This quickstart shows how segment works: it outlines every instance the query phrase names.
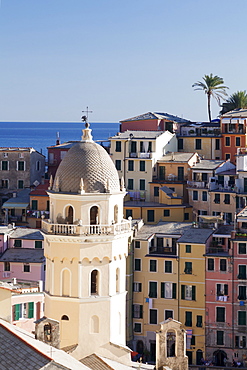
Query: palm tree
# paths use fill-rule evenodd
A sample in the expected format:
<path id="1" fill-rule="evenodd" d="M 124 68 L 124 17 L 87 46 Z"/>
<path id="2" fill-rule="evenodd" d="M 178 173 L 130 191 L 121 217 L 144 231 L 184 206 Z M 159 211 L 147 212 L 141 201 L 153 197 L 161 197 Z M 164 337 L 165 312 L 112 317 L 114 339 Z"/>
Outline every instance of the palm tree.
<path id="1" fill-rule="evenodd" d="M 222 109 L 220 113 L 223 114 L 235 109 L 243 108 L 247 108 L 247 95 L 246 90 L 242 91 L 238 91 L 232 94 L 222 105 Z"/>
<path id="2" fill-rule="evenodd" d="M 228 96 L 225 90 L 229 88 L 223 85 L 225 81 L 220 77 L 216 75 L 214 77 L 212 73 L 209 75 L 204 75 L 203 79 L 204 83 L 199 81 L 193 84 L 192 87 L 196 87 L 195 91 L 196 90 L 202 90 L 207 94 L 208 110 L 209 121 L 211 122 L 211 97 L 215 98 L 220 106 L 220 99 L 224 99 L 223 95 L 224 96 Z"/>

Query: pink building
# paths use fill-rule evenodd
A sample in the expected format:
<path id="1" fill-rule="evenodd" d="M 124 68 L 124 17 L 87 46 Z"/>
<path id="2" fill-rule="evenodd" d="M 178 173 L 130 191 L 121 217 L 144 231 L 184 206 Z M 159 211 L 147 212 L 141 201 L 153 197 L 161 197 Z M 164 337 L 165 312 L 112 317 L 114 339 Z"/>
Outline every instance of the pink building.
<path id="1" fill-rule="evenodd" d="M 8 248 L 3 253 L 0 258 L 0 279 L 8 279 L 15 278 L 26 281 L 45 281 L 45 260 L 43 248 L 43 236 L 40 231 L 36 229 L 15 228 L 7 235 L 8 239 Z"/>

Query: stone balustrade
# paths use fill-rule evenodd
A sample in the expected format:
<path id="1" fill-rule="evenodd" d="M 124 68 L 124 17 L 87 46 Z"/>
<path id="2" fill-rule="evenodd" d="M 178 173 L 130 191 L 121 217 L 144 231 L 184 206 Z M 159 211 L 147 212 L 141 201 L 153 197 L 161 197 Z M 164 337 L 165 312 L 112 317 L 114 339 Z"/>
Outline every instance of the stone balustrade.
<path id="1" fill-rule="evenodd" d="M 64 235 L 108 235 L 112 234 L 113 235 L 125 233 L 131 231 L 131 224 L 129 220 L 124 220 L 120 223 L 113 224 L 107 225 L 79 225 L 63 224 L 53 223 L 42 220 L 42 231 L 47 234 Z"/>

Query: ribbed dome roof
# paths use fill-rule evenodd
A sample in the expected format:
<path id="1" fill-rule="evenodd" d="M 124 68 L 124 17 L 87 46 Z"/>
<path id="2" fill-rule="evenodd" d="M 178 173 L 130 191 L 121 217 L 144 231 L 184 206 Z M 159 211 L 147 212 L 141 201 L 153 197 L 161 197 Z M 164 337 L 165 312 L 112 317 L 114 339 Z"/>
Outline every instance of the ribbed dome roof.
<path id="1" fill-rule="evenodd" d="M 119 179 L 117 171 L 111 159 L 105 149 L 101 146 L 92 141 L 83 141 L 74 145 L 68 152 L 60 164 L 57 171 L 54 182 L 53 189 L 55 191 L 63 192 L 67 192 L 78 193 L 81 185 L 81 178 L 83 181 L 83 190 L 87 193 L 92 193 L 96 192 L 105 193 L 107 188 L 110 193 L 120 191 Z"/>

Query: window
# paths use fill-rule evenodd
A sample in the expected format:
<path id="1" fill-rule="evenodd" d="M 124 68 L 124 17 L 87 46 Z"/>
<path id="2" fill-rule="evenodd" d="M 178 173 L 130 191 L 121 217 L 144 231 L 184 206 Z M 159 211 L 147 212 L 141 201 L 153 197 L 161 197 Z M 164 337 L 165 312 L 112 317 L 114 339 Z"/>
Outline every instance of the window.
<path id="1" fill-rule="evenodd" d="M 246 254 L 246 243 L 239 243 L 238 246 L 238 254 Z"/>
<path id="2" fill-rule="evenodd" d="M 6 158 L 8 157 L 8 153 L 3 153 L 3 157 Z"/>
<path id="3" fill-rule="evenodd" d="M 35 241 L 35 248 L 37 248 L 41 249 L 42 247 L 42 241 Z"/>
<path id="4" fill-rule="evenodd" d="M 29 274 L 30 270 L 30 265 L 28 264 L 24 264 L 23 269 L 24 272 L 28 272 Z"/>
<path id="5" fill-rule="evenodd" d="M 193 191 L 193 200 L 196 201 L 198 200 L 198 191 L 194 190 Z"/>
<path id="6" fill-rule="evenodd" d="M 149 282 L 149 297 L 152 298 L 157 298 L 157 282 Z"/>
<path id="7" fill-rule="evenodd" d="M 150 324 L 157 324 L 157 310 L 155 309 L 150 309 L 149 312 L 149 320 Z"/>
<path id="8" fill-rule="evenodd" d="M 228 294 L 228 284 L 224 284 L 220 283 L 221 284 L 217 284 L 216 287 L 216 293 L 217 297 L 222 296 L 227 296 Z"/>
<path id="9" fill-rule="evenodd" d="M 164 210 L 164 217 L 169 217 L 170 215 L 170 210 Z"/>
<path id="10" fill-rule="evenodd" d="M 241 146 L 240 141 L 240 137 L 236 137 L 236 147 L 240 147 Z"/>
<path id="11" fill-rule="evenodd" d="M 235 336 L 235 347 L 240 348 L 246 348 L 246 336 Z"/>
<path id="12" fill-rule="evenodd" d="M 121 169 L 121 160 L 117 160 L 116 159 L 115 164 L 116 169 L 120 171 Z"/>
<path id="13" fill-rule="evenodd" d="M 155 185 L 154 190 L 154 196 L 159 196 L 159 187 L 156 187 Z"/>
<path id="14" fill-rule="evenodd" d="M 239 295 L 238 293 L 238 299 L 241 300 L 246 300 L 246 286 L 240 286 L 238 287 L 238 291 Z"/>
<path id="15" fill-rule="evenodd" d="M 23 161 L 18 161 L 17 164 L 17 170 L 20 171 L 24 171 L 25 169 L 25 162 Z"/>
<path id="16" fill-rule="evenodd" d="M 178 167 L 178 181 L 184 181 L 184 167 Z"/>
<path id="17" fill-rule="evenodd" d="M 197 327 L 202 327 L 203 325 L 202 321 L 203 317 L 201 315 L 197 315 L 197 319 L 196 324 Z"/>
<path id="18" fill-rule="evenodd" d="M 230 137 L 225 137 L 225 146 L 230 146 Z"/>
<path id="19" fill-rule="evenodd" d="M 238 268 L 238 279 L 246 279 L 246 265 L 239 265 Z"/>
<path id="20" fill-rule="evenodd" d="M 150 272 L 156 272 L 157 270 L 157 261 L 155 260 L 150 260 Z"/>
<path id="21" fill-rule="evenodd" d="M 207 193 L 208 192 L 204 191 L 202 193 L 202 201 L 206 201 L 207 203 Z"/>
<path id="22" fill-rule="evenodd" d="M 238 311 L 238 325 L 246 325 L 246 311 Z"/>
<path id="23" fill-rule="evenodd" d="M 195 149 L 197 150 L 201 150 L 202 148 L 201 143 L 201 139 L 195 139 Z"/>
<path id="24" fill-rule="evenodd" d="M 91 273 L 91 287 L 90 294 L 93 295 L 97 295 L 98 293 L 98 272 L 97 270 L 93 270 Z"/>
<path id="25" fill-rule="evenodd" d="M 172 273 L 172 261 L 165 261 L 165 273 Z"/>
<path id="26" fill-rule="evenodd" d="M 216 307 L 216 322 L 225 322 L 225 307 Z"/>
<path id="27" fill-rule="evenodd" d="M 214 202 L 217 204 L 220 204 L 220 194 L 215 194 Z"/>
<path id="28" fill-rule="evenodd" d="M 14 243 L 14 247 L 17 248 L 21 248 L 22 246 L 22 240 L 15 239 Z"/>
<path id="29" fill-rule="evenodd" d="M 192 262 L 185 262 L 185 269 L 184 270 L 185 274 L 192 274 Z"/>
<path id="30" fill-rule="evenodd" d="M 9 162 L 7 161 L 2 161 L 1 164 L 1 169 L 2 171 L 6 171 L 9 170 Z"/>
<path id="31" fill-rule="evenodd" d="M 192 326 L 192 312 L 188 311 L 185 311 L 185 326 Z"/>
<path id="32" fill-rule="evenodd" d="M 220 150 L 220 139 L 215 139 L 215 150 Z"/>
<path id="33" fill-rule="evenodd" d="M 220 259 L 220 271 L 226 271 L 227 270 L 226 259 Z"/>
<path id="34" fill-rule="evenodd" d="M 164 320 L 165 319 L 166 320 L 170 318 L 173 319 L 173 311 L 171 310 L 165 310 Z"/>
<path id="35" fill-rule="evenodd" d="M 194 346 L 196 345 L 195 337 L 193 334 L 191 340 L 191 345 Z"/>
<path id="36" fill-rule="evenodd" d="M 225 156 L 226 161 L 227 160 L 230 159 L 231 155 L 227 153 Z"/>
<path id="37" fill-rule="evenodd" d="M 136 292 L 142 292 L 142 283 L 138 282 L 134 282 L 133 285 L 133 291 Z"/>
<path id="38" fill-rule="evenodd" d="M 121 152 L 121 141 L 116 141 L 116 145 L 115 150 L 117 152 Z"/>
<path id="39" fill-rule="evenodd" d="M 147 210 L 147 221 L 150 222 L 154 222 L 154 210 Z"/>
<path id="40" fill-rule="evenodd" d="M 140 190 L 145 190 L 145 179 L 140 179 Z"/>
<path id="41" fill-rule="evenodd" d="M 18 184 L 17 185 L 18 189 L 23 189 L 24 187 L 24 181 L 22 180 L 18 180 Z"/>
<path id="42" fill-rule="evenodd" d="M 170 298 L 176 299 L 176 283 L 166 282 L 161 282 L 161 298 L 167 298 L 172 299 Z"/>
<path id="43" fill-rule="evenodd" d="M 133 160 L 129 160 L 128 163 L 128 171 L 134 171 L 134 161 Z"/>
<path id="44" fill-rule="evenodd" d="M 32 200 L 31 203 L 32 210 L 37 210 L 38 208 L 38 201 L 36 200 Z"/>
<path id="45" fill-rule="evenodd" d="M 2 188 L 8 189 L 9 185 L 9 180 L 7 179 L 3 179 L 1 180 Z"/>
<path id="46" fill-rule="evenodd" d="M 4 271 L 10 271 L 10 262 L 6 261 L 4 263 Z"/>
<path id="47" fill-rule="evenodd" d="M 196 286 L 186 285 L 181 285 L 181 299 L 190 300 L 196 300 Z"/>
<path id="48" fill-rule="evenodd" d="M 137 241 L 136 239 L 135 244 L 135 248 L 140 249 L 140 241 Z"/>
<path id="49" fill-rule="evenodd" d="M 141 171 L 145 171 L 145 161 L 140 161 L 139 170 Z"/>
<path id="50" fill-rule="evenodd" d="M 143 318 L 143 305 L 135 304 L 132 307 L 132 317 L 135 318 Z"/>
<path id="51" fill-rule="evenodd" d="M 224 199 L 224 203 L 226 204 L 230 204 L 230 195 L 229 194 L 225 194 Z"/>
<path id="52" fill-rule="evenodd" d="M 186 245 L 185 248 L 185 252 L 187 253 L 191 253 L 191 245 Z"/>
<path id="53" fill-rule="evenodd" d="M 40 171 L 41 165 L 40 164 L 41 162 L 40 161 L 36 161 L 36 171 Z"/>
<path id="54" fill-rule="evenodd" d="M 142 332 L 141 323 L 134 323 L 134 327 L 133 331 L 136 333 L 141 333 Z"/>
<path id="55" fill-rule="evenodd" d="M 133 215 L 132 209 L 126 209 L 126 218 L 129 219 L 127 218 L 132 217 L 132 213 Z"/>
<path id="56" fill-rule="evenodd" d="M 183 139 L 178 139 L 178 150 L 183 150 Z"/>
<path id="57" fill-rule="evenodd" d="M 13 321 L 18 321 L 22 316 L 22 304 L 17 304 L 13 306 Z"/>
<path id="58" fill-rule="evenodd" d="M 128 190 L 133 190 L 134 188 L 134 180 L 132 179 L 128 179 Z"/>
<path id="59" fill-rule="evenodd" d="M 224 331 L 217 331 L 216 334 L 216 344 L 219 345 L 224 345 Z"/>
<path id="60" fill-rule="evenodd" d="M 188 221 L 189 219 L 189 213 L 185 212 L 184 215 L 184 221 Z"/>
<path id="61" fill-rule="evenodd" d="M 141 259 L 135 259 L 134 262 L 135 271 L 141 271 Z"/>

